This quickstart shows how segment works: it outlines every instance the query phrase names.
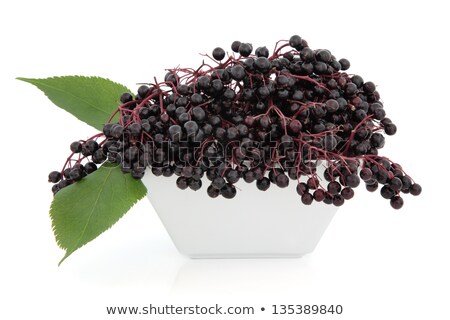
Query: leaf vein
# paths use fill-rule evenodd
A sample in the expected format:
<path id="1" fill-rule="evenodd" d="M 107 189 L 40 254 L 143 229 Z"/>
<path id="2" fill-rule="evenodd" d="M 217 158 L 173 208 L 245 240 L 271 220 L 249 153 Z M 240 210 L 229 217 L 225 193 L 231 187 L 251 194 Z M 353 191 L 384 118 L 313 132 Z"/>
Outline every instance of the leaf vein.
<path id="1" fill-rule="evenodd" d="M 89 216 L 83 229 L 80 236 L 75 245 L 74 248 L 77 248 L 79 245 L 85 233 L 91 219 L 93 215 L 94 210 L 100 198 L 100 196 L 104 191 L 104 185 L 105 187 L 107 181 L 112 173 L 113 170 L 109 170 L 109 172 L 100 188 L 98 189 L 100 190 L 94 203 L 91 208 L 91 210 L 89 214 Z"/>
<path id="2" fill-rule="evenodd" d="M 47 87 L 71 96 L 85 103 L 95 109 L 101 112 L 107 114 L 105 115 L 109 116 L 109 113 L 95 105 L 84 99 L 70 92 L 59 88 L 45 83 L 39 83 L 39 85 Z"/>

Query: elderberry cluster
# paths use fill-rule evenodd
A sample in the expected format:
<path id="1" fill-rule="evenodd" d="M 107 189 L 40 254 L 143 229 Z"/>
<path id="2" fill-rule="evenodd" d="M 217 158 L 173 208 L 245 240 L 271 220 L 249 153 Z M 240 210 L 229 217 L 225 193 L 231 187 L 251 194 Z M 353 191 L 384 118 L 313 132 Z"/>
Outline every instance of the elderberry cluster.
<path id="1" fill-rule="evenodd" d="M 162 82 L 139 86 L 137 96 L 125 92 L 120 98 L 122 104 L 117 110 L 119 122 L 105 124 L 103 132 L 85 141 L 74 141 L 70 147 L 72 153 L 62 171 L 51 172 L 49 176 L 54 193 L 96 170 L 98 165 L 106 161 L 117 163 L 124 173 L 130 173 L 135 179 L 142 179 L 148 167 L 155 176 L 177 176 L 176 185 L 181 189 L 199 190 L 207 177 L 210 182 L 206 193 L 213 198 L 220 196 L 230 199 L 236 196 L 235 184 L 241 179 L 248 183 L 255 183 L 258 190 L 265 191 L 273 185 L 284 189 L 293 180 L 303 203 L 308 205 L 315 201 L 339 206 L 354 196 L 354 190 L 363 179 L 368 191 L 375 191 L 381 183 L 381 195 L 390 201 L 392 208 L 399 209 L 404 204 L 400 193 L 420 194 L 422 188 L 405 174 L 402 167 L 377 153 L 385 144 L 385 135 L 395 135 L 397 126 L 388 118 L 375 85 L 358 75 L 350 75 L 345 72 L 351 65 L 347 59 L 338 60 L 326 49 L 312 50 L 301 36 L 294 35 L 287 41 L 279 41 L 271 55 L 266 47 L 253 48 L 252 44 L 234 41 L 231 46 L 232 53 L 227 55 L 224 49 L 218 47 L 213 50 L 210 64 L 204 63 L 196 69 L 178 68 L 169 70 Z"/>

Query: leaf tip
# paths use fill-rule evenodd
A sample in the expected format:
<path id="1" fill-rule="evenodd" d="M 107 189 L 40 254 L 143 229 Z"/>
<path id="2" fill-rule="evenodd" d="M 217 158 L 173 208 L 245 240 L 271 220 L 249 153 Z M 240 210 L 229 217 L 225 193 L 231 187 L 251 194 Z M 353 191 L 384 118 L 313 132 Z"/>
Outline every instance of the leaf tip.
<path id="1" fill-rule="evenodd" d="M 29 78 L 21 77 L 17 77 L 14 79 L 21 81 L 35 85 L 34 81 L 38 79 Z"/>
<path id="2" fill-rule="evenodd" d="M 70 256 L 72 252 L 68 251 L 66 251 L 66 253 L 63 258 L 59 261 L 58 266 L 59 268 L 63 262 Z"/>

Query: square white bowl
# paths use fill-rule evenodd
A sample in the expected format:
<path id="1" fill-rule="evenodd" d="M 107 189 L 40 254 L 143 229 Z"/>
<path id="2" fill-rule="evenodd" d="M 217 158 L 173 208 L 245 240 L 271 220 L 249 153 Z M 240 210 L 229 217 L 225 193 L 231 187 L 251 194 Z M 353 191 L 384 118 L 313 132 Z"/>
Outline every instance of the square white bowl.
<path id="1" fill-rule="evenodd" d="M 287 188 L 281 189 L 272 184 L 270 188 L 264 192 L 257 189 L 255 183 L 248 184 L 241 179 L 235 185 L 237 189 L 237 195 L 232 199 L 226 199 L 221 196 L 212 200 L 205 191 L 209 182 L 206 177 L 202 178 L 203 187 L 197 191 L 179 189 L 176 185 L 177 176 L 167 177 L 157 177 L 148 171 L 142 180 L 148 189 L 148 198 L 156 211 L 179 252 L 192 258 L 289 258 L 300 257 L 313 251 L 332 219 L 338 208 L 332 205 L 314 202 L 309 206 L 302 204 L 300 197 L 296 192 L 296 182 L 291 180 Z"/>

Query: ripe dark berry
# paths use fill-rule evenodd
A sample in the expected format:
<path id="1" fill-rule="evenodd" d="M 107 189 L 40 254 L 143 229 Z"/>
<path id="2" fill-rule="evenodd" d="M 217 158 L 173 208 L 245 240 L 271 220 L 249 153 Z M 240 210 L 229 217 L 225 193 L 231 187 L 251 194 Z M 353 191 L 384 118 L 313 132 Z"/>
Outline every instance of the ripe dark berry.
<path id="1" fill-rule="evenodd" d="M 166 167 L 163 170 L 163 176 L 165 177 L 169 177 L 173 175 L 174 173 L 173 168 L 170 166 Z"/>
<path id="2" fill-rule="evenodd" d="M 269 189 L 270 185 L 270 180 L 266 177 L 263 178 L 257 181 L 256 184 L 258 189 L 262 191 L 265 191 Z"/>
<path id="3" fill-rule="evenodd" d="M 207 189 L 207 193 L 209 197 L 213 198 L 217 198 L 220 194 L 220 190 L 217 189 L 210 185 Z"/>
<path id="4" fill-rule="evenodd" d="M 293 35 L 289 40 L 289 45 L 294 48 L 297 49 L 301 48 L 302 46 L 302 39 L 301 37 L 297 35 Z"/>
<path id="5" fill-rule="evenodd" d="M 327 63 L 331 61 L 331 53 L 327 50 L 319 50 L 316 54 L 316 59 L 323 62 Z"/>
<path id="6" fill-rule="evenodd" d="M 236 128 L 238 131 L 240 136 L 243 137 L 247 136 L 249 132 L 249 131 L 248 127 L 244 124 L 241 123 L 237 125 Z"/>
<path id="7" fill-rule="evenodd" d="M 163 169 L 160 167 L 152 167 L 151 172 L 152 170 L 152 173 L 156 176 L 162 176 L 163 172 Z"/>
<path id="8" fill-rule="evenodd" d="M 416 183 L 412 185 L 411 186 L 409 189 L 410 193 L 415 196 L 416 196 L 420 195 L 422 191 L 422 187 L 418 184 Z"/>
<path id="9" fill-rule="evenodd" d="M 239 181 L 240 177 L 238 171 L 231 169 L 226 174 L 226 178 L 229 183 L 233 184 Z"/>
<path id="10" fill-rule="evenodd" d="M 265 46 L 263 47 L 258 47 L 255 51 L 256 56 L 259 57 L 263 57 L 268 58 L 269 56 L 269 51 Z"/>
<path id="11" fill-rule="evenodd" d="M 359 177 L 355 174 L 351 174 L 345 178 L 345 181 L 346 185 L 352 188 L 356 188 L 360 183 L 360 181 Z"/>
<path id="12" fill-rule="evenodd" d="M 364 82 L 364 81 L 362 77 L 358 75 L 353 75 L 351 79 L 352 83 L 354 83 L 358 88 L 362 87 L 362 86 Z"/>
<path id="13" fill-rule="evenodd" d="M 87 162 L 89 163 L 86 163 L 84 167 L 87 174 L 89 174 L 97 170 L 97 166 L 96 164 L 92 162 Z"/>
<path id="14" fill-rule="evenodd" d="M 223 188 L 225 186 L 226 182 L 224 178 L 219 176 L 220 177 L 217 177 L 213 180 L 211 185 L 215 188 L 219 190 Z"/>
<path id="15" fill-rule="evenodd" d="M 211 81 L 209 77 L 205 76 L 202 76 L 197 79 L 197 85 L 199 89 L 203 90 L 207 90 L 209 88 L 210 84 Z"/>
<path id="16" fill-rule="evenodd" d="M 403 187 L 403 185 L 401 179 L 397 177 L 394 177 L 389 181 L 389 185 L 392 190 L 396 191 L 400 191 Z"/>
<path id="17" fill-rule="evenodd" d="M 319 61 L 314 64 L 314 72 L 317 74 L 322 75 L 326 73 L 327 69 L 327 67 L 326 63 Z"/>
<path id="18" fill-rule="evenodd" d="M 231 127 L 227 129 L 227 136 L 228 140 L 232 141 L 237 139 L 239 136 L 239 130 L 235 127 Z"/>
<path id="19" fill-rule="evenodd" d="M 215 137 L 219 140 L 224 140 L 226 138 L 227 132 L 226 130 L 220 127 L 215 130 Z"/>
<path id="20" fill-rule="evenodd" d="M 231 77 L 235 80 L 239 81 L 244 79 L 246 75 L 245 70 L 241 65 L 236 65 L 231 68 Z"/>
<path id="21" fill-rule="evenodd" d="M 130 93 L 126 92 L 124 93 L 120 96 L 120 101 L 125 104 L 125 103 L 129 102 L 133 100 L 133 96 Z"/>
<path id="22" fill-rule="evenodd" d="M 187 113 L 182 113 L 178 118 L 178 123 L 182 125 L 188 121 L 189 121 L 189 114 Z"/>
<path id="23" fill-rule="evenodd" d="M 339 62 L 335 60 L 333 60 L 329 63 L 330 65 L 334 70 L 332 71 L 334 72 L 339 71 L 341 70 L 341 66 Z"/>
<path id="24" fill-rule="evenodd" d="M 356 94 L 358 90 L 356 85 L 353 83 L 348 83 L 345 88 L 345 94 L 350 97 Z"/>
<path id="25" fill-rule="evenodd" d="M 395 195 L 395 191 L 390 188 L 389 186 L 385 185 L 380 190 L 381 196 L 386 199 L 390 199 Z"/>
<path id="26" fill-rule="evenodd" d="M 58 191 L 70 185 L 71 183 L 72 185 L 72 180 L 61 180 L 57 185 L 59 190 Z"/>
<path id="27" fill-rule="evenodd" d="M 92 153 L 84 144 L 82 147 L 81 154 L 85 157 L 91 156 L 92 154 Z"/>
<path id="28" fill-rule="evenodd" d="M 385 139 L 383 135 L 379 133 L 374 133 L 370 138 L 371 145 L 376 148 L 381 148 L 383 147 L 385 143 Z"/>
<path id="29" fill-rule="evenodd" d="M 188 182 L 187 178 L 183 177 L 179 177 L 178 179 L 177 177 L 176 183 L 177 187 L 183 190 L 187 189 L 188 187 Z"/>
<path id="30" fill-rule="evenodd" d="M 70 179 L 70 174 L 71 168 L 66 168 L 63 172 L 63 177 L 66 179 Z"/>
<path id="31" fill-rule="evenodd" d="M 403 206 L 404 202 L 402 198 L 399 196 L 394 196 L 390 201 L 391 206 L 395 209 L 399 209 Z"/>
<path id="32" fill-rule="evenodd" d="M 192 109 L 192 116 L 193 120 L 194 120 L 201 123 L 202 121 L 203 123 L 206 117 L 206 114 L 202 107 L 196 107 Z"/>
<path id="33" fill-rule="evenodd" d="M 82 148 L 82 143 L 80 141 L 77 141 L 73 142 L 70 146 L 70 150 L 75 153 L 77 153 L 81 152 Z"/>
<path id="34" fill-rule="evenodd" d="M 374 114 L 374 118 L 378 120 L 381 120 L 385 118 L 386 114 L 386 113 L 383 108 L 379 108 L 375 110 Z"/>
<path id="35" fill-rule="evenodd" d="M 317 200 L 315 201 L 320 202 L 324 200 L 326 195 L 325 193 L 326 192 L 321 189 L 318 189 L 314 191 L 313 196 L 314 200 Z"/>
<path id="36" fill-rule="evenodd" d="M 333 205 L 338 206 L 338 207 L 343 205 L 345 201 L 344 197 L 340 194 L 336 194 L 335 196 L 334 194 L 333 201 Z"/>
<path id="37" fill-rule="evenodd" d="M 141 133 L 142 129 L 141 124 L 137 123 L 134 123 L 130 125 L 129 128 L 131 135 L 135 137 L 139 137 Z"/>
<path id="38" fill-rule="evenodd" d="M 145 174 L 145 171 L 143 170 L 132 170 L 131 172 L 131 176 L 136 179 L 142 179 Z"/>
<path id="39" fill-rule="evenodd" d="M 336 148 L 337 144 L 337 141 L 335 137 L 331 135 L 327 135 L 324 137 L 323 144 L 323 148 L 328 151 L 332 151 Z"/>
<path id="40" fill-rule="evenodd" d="M 175 142 L 179 142 L 181 139 L 183 132 L 181 126 L 177 125 L 173 125 L 169 127 L 168 132 L 171 140 Z"/>
<path id="41" fill-rule="evenodd" d="M 185 107 L 184 106 L 180 106 L 175 109 L 175 116 L 178 118 L 182 115 L 187 113 L 187 111 Z M 155 120 L 156 122 L 156 117 Z"/>
<path id="42" fill-rule="evenodd" d="M 190 98 L 191 104 L 195 106 L 196 105 L 198 105 L 202 103 L 203 102 L 203 98 L 201 94 L 197 93 L 193 93 L 195 94 L 192 94 Z"/>
<path id="43" fill-rule="evenodd" d="M 55 195 L 60 189 L 59 184 L 54 184 L 52 187 L 52 193 Z"/>
<path id="44" fill-rule="evenodd" d="M 248 57 L 251 53 L 253 49 L 251 44 L 247 43 L 241 43 L 238 50 L 241 56 L 242 55 L 244 57 Z"/>
<path id="45" fill-rule="evenodd" d="M 369 192 L 373 192 L 377 190 L 378 186 L 378 182 L 377 181 L 373 181 L 370 183 L 366 183 L 366 188 Z"/>
<path id="46" fill-rule="evenodd" d="M 202 181 L 200 180 L 190 179 L 188 183 L 189 188 L 194 191 L 198 191 L 201 187 L 202 185 Z"/>
<path id="47" fill-rule="evenodd" d="M 380 159 L 379 162 L 386 170 L 390 170 L 391 169 L 391 165 L 390 161 L 389 161 L 386 159 Z"/>
<path id="48" fill-rule="evenodd" d="M 387 135 L 393 135 L 397 132 L 397 128 L 395 124 L 391 123 L 389 123 L 384 126 L 384 129 Z"/>
<path id="49" fill-rule="evenodd" d="M 221 47 L 217 47 L 213 50 L 212 54 L 214 59 L 219 60 L 219 61 L 223 59 L 224 59 L 225 55 L 225 53 L 224 49 L 220 48 Z"/>
<path id="50" fill-rule="evenodd" d="M 191 167 L 184 167 L 182 170 L 182 176 L 187 177 L 185 178 L 190 178 L 192 177 L 194 173 L 194 169 Z"/>
<path id="51" fill-rule="evenodd" d="M 410 178 L 407 176 L 403 176 L 400 178 L 402 182 L 403 189 L 408 189 L 412 186 L 412 182 L 411 178 Z"/>
<path id="52" fill-rule="evenodd" d="M 165 75 L 164 80 L 166 82 L 172 83 L 176 86 L 178 82 L 178 77 L 176 73 L 172 71 L 170 71 Z"/>
<path id="53" fill-rule="evenodd" d="M 240 52 L 239 51 L 239 48 L 241 44 L 241 42 L 239 41 L 234 41 L 231 46 L 232 51 L 236 53 Z"/>
<path id="54" fill-rule="evenodd" d="M 94 153 L 97 149 L 98 151 L 99 146 L 97 142 L 93 140 L 87 140 L 83 147 L 87 149 L 88 150 L 90 155 Z"/>
<path id="55" fill-rule="evenodd" d="M 294 134 L 298 134 L 301 130 L 302 129 L 302 125 L 300 121 L 296 119 L 295 119 L 291 121 L 288 126 L 289 130 Z"/>
<path id="56" fill-rule="evenodd" d="M 336 100 L 332 99 L 330 99 L 326 101 L 325 106 L 328 113 L 332 113 L 336 112 L 339 108 L 339 104 Z"/>
<path id="57" fill-rule="evenodd" d="M 328 193 L 325 196 L 324 200 L 323 201 L 324 203 L 329 205 L 333 204 L 333 199 L 334 197 Z"/>
<path id="58" fill-rule="evenodd" d="M 284 174 L 280 174 L 275 177 L 276 184 L 277 186 L 281 188 L 286 188 L 289 184 L 289 178 Z"/>
<path id="59" fill-rule="evenodd" d="M 111 137 L 111 130 L 113 126 L 113 124 L 109 123 L 108 123 L 103 126 L 103 130 L 102 130 L 106 137 Z"/>
<path id="60" fill-rule="evenodd" d="M 331 195 L 336 195 L 340 192 L 341 188 L 341 186 L 337 181 L 333 181 L 329 183 L 327 187 L 328 191 Z"/>
<path id="61" fill-rule="evenodd" d="M 252 171 L 247 171 L 243 174 L 243 178 L 245 182 L 250 183 L 254 182 L 256 179 L 255 173 Z"/>
<path id="62" fill-rule="evenodd" d="M 236 97 L 236 93 L 234 92 L 235 91 L 229 88 L 226 88 L 223 94 L 223 97 L 227 100 L 232 100 Z"/>
<path id="63" fill-rule="evenodd" d="M 306 185 L 307 183 L 308 189 L 312 189 L 313 190 L 318 188 L 319 184 L 320 184 L 318 179 L 316 178 L 312 178 L 312 177 L 308 179 Z"/>
<path id="64" fill-rule="evenodd" d="M 343 58 L 339 60 L 339 62 L 341 66 L 341 70 L 343 70 L 344 71 L 349 69 L 350 67 L 350 63 L 347 59 Z"/>
<path id="65" fill-rule="evenodd" d="M 343 189 L 342 189 L 341 193 L 342 197 L 346 200 L 349 200 L 353 198 L 354 194 L 354 190 L 352 188 L 348 187 L 347 187 Z"/>
<path id="66" fill-rule="evenodd" d="M 83 175 L 82 170 L 78 168 L 73 168 L 70 172 L 69 176 L 71 177 L 69 178 L 75 181 L 78 181 L 82 179 Z"/>
<path id="67" fill-rule="evenodd" d="M 314 198 L 313 197 L 309 192 L 305 192 L 301 197 L 301 200 L 303 204 L 307 205 L 311 205 L 313 201 Z"/>
<path id="68" fill-rule="evenodd" d="M 303 61 L 310 62 L 314 60 L 315 59 L 315 55 L 313 50 L 307 47 L 305 48 L 303 48 L 300 53 L 300 56 Z"/>
<path id="69" fill-rule="evenodd" d="M 256 69 L 264 73 L 269 71 L 271 67 L 271 64 L 269 60 L 265 57 L 257 57 L 255 61 L 255 65 Z"/>
<path id="70" fill-rule="evenodd" d="M 214 79 L 211 83 L 211 87 L 216 93 L 220 93 L 223 89 L 224 87 L 223 82 L 219 79 Z"/>
<path id="71" fill-rule="evenodd" d="M 389 118 L 384 118 L 384 119 L 380 121 L 383 126 L 387 125 L 388 124 L 392 123 L 392 120 Z"/>
<path id="72" fill-rule="evenodd" d="M 187 121 L 184 125 L 184 129 L 185 129 L 188 136 L 192 136 L 196 134 L 197 133 L 199 129 L 198 124 L 194 121 L 190 120 L 192 121 Z"/>
<path id="73" fill-rule="evenodd" d="M 374 83 L 372 82 L 366 82 L 365 84 L 364 82 L 363 89 L 365 93 L 373 93 L 376 89 L 376 87 Z"/>
<path id="74" fill-rule="evenodd" d="M 297 192 L 300 196 L 307 192 L 308 192 L 309 189 L 305 183 L 301 182 L 302 183 L 298 183 L 296 189 Z"/>
<path id="75" fill-rule="evenodd" d="M 48 176 L 48 181 L 54 183 L 56 183 L 60 181 L 61 179 L 61 173 L 57 171 L 52 171 Z"/>
<path id="76" fill-rule="evenodd" d="M 124 130 L 123 126 L 116 124 L 111 128 L 111 136 L 115 138 L 120 138 L 123 134 Z"/>
<path id="77" fill-rule="evenodd" d="M 228 183 L 220 190 L 221 195 L 225 198 L 227 199 L 231 199 L 235 197 L 237 192 L 236 193 L 236 188 L 232 185 Z"/>
<path id="78" fill-rule="evenodd" d="M 145 98 L 147 95 L 149 91 L 149 87 L 145 85 L 143 85 L 138 88 L 138 94 L 141 98 Z"/>

